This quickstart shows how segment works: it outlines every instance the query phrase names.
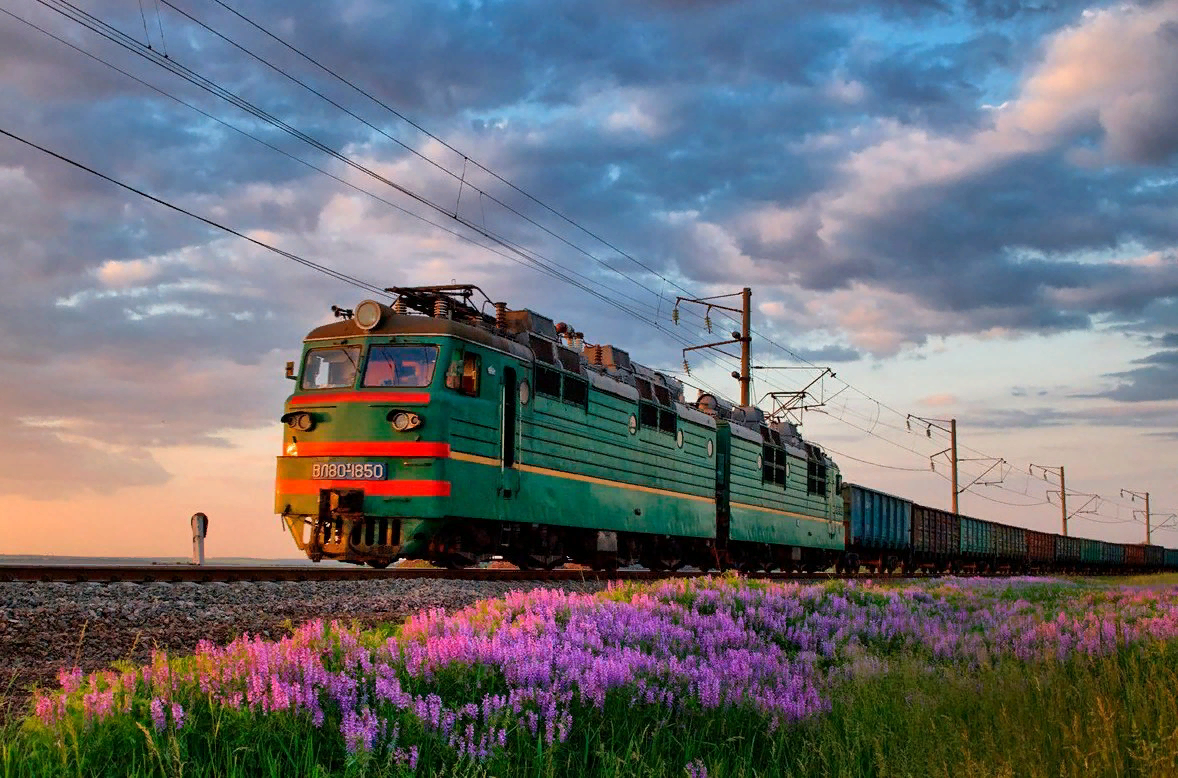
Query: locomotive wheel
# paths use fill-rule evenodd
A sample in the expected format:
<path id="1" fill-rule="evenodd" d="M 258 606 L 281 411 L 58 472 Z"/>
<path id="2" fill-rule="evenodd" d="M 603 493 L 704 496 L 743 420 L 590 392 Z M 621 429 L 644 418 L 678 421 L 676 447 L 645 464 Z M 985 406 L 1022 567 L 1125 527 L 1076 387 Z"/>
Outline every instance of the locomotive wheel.
<path id="1" fill-rule="evenodd" d="M 653 572 L 664 572 L 677 570 L 683 566 L 683 561 L 672 557 L 659 555 L 657 556 L 649 556 L 641 558 L 641 564 Z"/>
<path id="2" fill-rule="evenodd" d="M 479 561 L 475 555 L 460 551 L 456 551 L 444 555 L 433 561 L 434 564 L 445 569 L 455 570 L 478 566 Z"/>
<path id="3" fill-rule="evenodd" d="M 369 560 L 367 563 L 369 566 L 375 569 L 384 569 L 388 567 L 391 561 L 385 560 Z"/>
<path id="4" fill-rule="evenodd" d="M 640 558 L 640 563 L 649 570 L 653 572 L 660 572 L 665 571 L 666 568 L 663 560 L 659 558 L 649 557 L 643 556 L 645 557 Z"/>
<path id="5" fill-rule="evenodd" d="M 539 563 L 533 558 L 527 554 L 520 553 L 509 556 L 506 560 L 521 570 L 534 570 L 539 569 Z"/>

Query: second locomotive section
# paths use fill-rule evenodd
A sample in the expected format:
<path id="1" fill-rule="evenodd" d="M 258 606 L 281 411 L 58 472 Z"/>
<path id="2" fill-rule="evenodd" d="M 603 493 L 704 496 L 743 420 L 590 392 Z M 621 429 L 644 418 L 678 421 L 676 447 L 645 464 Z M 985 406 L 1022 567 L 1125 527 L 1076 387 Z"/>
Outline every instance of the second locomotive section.
<path id="1" fill-rule="evenodd" d="M 586 345 L 576 332 L 534 312 L 495 305 L 495 316 L 485 315 L 470 304 L 473 287 L 426 287 L 394 290 L 400 295 L 393 309 L 365 300 L 350 318 L 315 329 L 306 337 L 295 390 L 285 407 L 284 454 L 278 461 L 276 508 L 306 555 L 381 566 L 401 557 L 426 559 L 445 566 L 462 566 L 500 556 L 522 567 L 550 567 L 569 560 L 601 567 L 638 562 L 657 570 L 692 564 L 706 568 L 718 565 L 824 567 L 844 548 L 838 469 L 818 448 L 803 441 L 791 425 L 768 424 L 756 408 L 733 408 L 705 394 L 692 406 L 684 401 L 680 382 L 634 362 L 617 347 Z"/>

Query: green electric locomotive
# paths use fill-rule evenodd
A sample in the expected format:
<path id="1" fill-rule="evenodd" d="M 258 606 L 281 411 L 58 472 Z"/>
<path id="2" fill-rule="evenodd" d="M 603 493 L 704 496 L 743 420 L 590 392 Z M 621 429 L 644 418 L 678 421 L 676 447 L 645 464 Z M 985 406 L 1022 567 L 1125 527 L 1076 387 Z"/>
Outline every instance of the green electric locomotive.
<path id="1" fill-rule="evenodd" d="M 287 375 L 298 382 L 285 404 L 283 454 L 278 459 L 275 504 L 299 548 L 315 561 L 327 558 L 382 567 L 399 558 L 425 559 L 443 567 L 467 566 L 498 556 L 524 568 L 551 567 L 568 561 L 602 567 L 639 563 L 658 570 L 689 564 L 701 567 L 827 567 L 842 553 L 844 532 L 837 466 L 817 447 L 803 441 L 790 424 L 768 423 L 756 408 L 735 408 L 707 394 L 689 406 L 679 381 L 637 363 L 615 346 L 585 344 L 580 332 L 529 310 L 509 310 L 505 303 L 474 304 L 475 286 L 390 288 L 398 297 L 392 307 L 368 300 L 307 335 L 298 369 L 289 363 Z"/>

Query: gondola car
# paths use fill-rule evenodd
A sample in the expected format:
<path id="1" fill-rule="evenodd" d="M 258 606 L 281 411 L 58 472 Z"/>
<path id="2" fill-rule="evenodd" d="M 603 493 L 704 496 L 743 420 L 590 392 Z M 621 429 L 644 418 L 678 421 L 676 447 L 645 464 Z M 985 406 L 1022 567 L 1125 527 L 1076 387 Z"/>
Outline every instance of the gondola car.
<path id="1" fill-rule="evenodd" d="M 392 307 L 367 299 L 353 310 L 335 309 L 342 320 L 316 328 L 306 336 L 300 361 L 286 370 L 297 385 L 284 407 L 283 455 L 278 458 L 275 507 L 308 557 L 384 566 L 398 558 L 421 558 L 443 566 L 466 566 L 498 556 L 524 568 L 549 567 L 569 561 L 604 567 L 639 562 L 653 569 L 717 566 L 823 568 L 843 553 L 840 480 L 836 463 L 786 425 L 769 422 L 756 408 L 733 408 L 706 394 L 689 406 L 678 381 L 631 360 L 626 352 L 611 345 L 588 345 L 575 329 L 529 310 L 511 310 L 503 303 L 474 304 L 475 286 L 390 288 L 397 297 Z"/>

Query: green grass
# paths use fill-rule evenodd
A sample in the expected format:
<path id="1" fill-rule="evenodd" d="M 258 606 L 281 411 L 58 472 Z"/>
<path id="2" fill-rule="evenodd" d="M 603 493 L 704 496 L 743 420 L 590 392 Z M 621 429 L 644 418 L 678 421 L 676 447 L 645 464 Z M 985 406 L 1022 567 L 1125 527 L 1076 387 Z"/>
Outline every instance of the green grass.
<path id="1" fill-rule="evenodd" d="M 574 730 L 566 743 L 547 747 L 521 741 L 487 764 L 453 763 L 446 746 L 426 741 L 418 774 L 444 776 L 687 776 L 686 764 L 698 759 L 712 776 L 779 776 L 986 778 L 1006 776 L 1156 778 L 1178 775 L 1178 645 L 1130 649 L 1100 660 L 1075 659 L 1061 665 L 1026 665 L 1012 660 L 974 672 L 930 668 L 905 659 L 886 674 L 846 684 L 833 695 L 836 703 L 829 713 L 770 735 L 762 718 L 748 711 L 670 716 L 656 708 L 629 709 L 621 699 L 608 699 L 605 711 L 574 709 Z M 112 720 L 88 730 L 67 729 L 59 742 L 33 726 L 14 723 L 0 731 L 0 776 L 96 775 L 161 776 L 341 776 L 413 774 L 374 757 L 350 761 L 336 738 L 322 738 L 304 718 L 284 715 L 261 717 L 196 705 L 180 735 L 152 733 L 124 720 Z"/>
<path id="2" fill-rule="evenodd" d="M 903 665 L 884 676 L 845 687 L 831 714 L 790 733 L 790 760 L 783 774 L 834 776 L 940 776 L 956 778 L 1006 776 L 1077 778 L 1084 776 L 1178 776 L 1178 645 L 1160 645 L 1142 649 L 1127 649 L 1115 656 L 1096 660 L 1079 658 L 1062 665 L 1026 665 L 1012 661 L 971 673 L 940 670 L 930 673 L 915 664 Z"/>
<path id="3" fill-rule="evenodd" d="M 1126 586 L 1169 586 L 1178 585 L 1178 573 L 1154 573 L 1145 575 L 1129 576 L 1114 576 L 1080 579 L 1086 582 L 1103 585 Z"/>

